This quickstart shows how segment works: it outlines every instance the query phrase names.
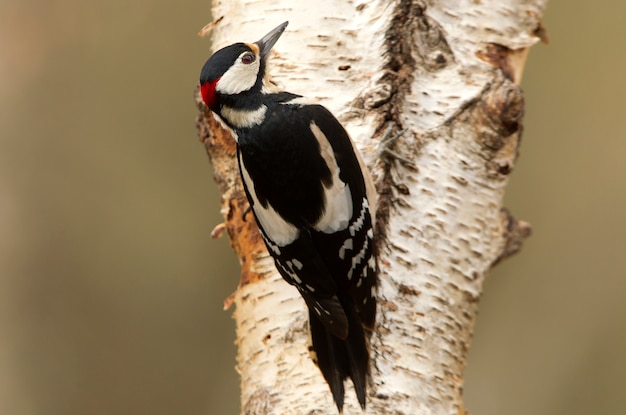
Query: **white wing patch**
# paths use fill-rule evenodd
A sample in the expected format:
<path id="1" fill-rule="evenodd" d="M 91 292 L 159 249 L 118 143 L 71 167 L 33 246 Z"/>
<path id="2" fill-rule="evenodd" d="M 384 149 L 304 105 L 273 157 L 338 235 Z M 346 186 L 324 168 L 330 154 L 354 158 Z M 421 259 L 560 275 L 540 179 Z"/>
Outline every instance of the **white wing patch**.
<path id="1" fill-rule="evenodd" d="M 313 120 L 310 125 L 310 129 L 315 137 L 319 142 L 321 154 L 330 170 L 332 175 L 332 186 L 329 188 L 325 188 L 325 207 L 323 215 L 314 227 L 317 230 L 329 234 L 345 229 L 347 227 L 352 216 L 353 210 L 351 194 L 349 186 L 339 179 L 339 168 L 331 146 L 326 136 Z"/>
<path id="2" fill-rule="evenodd" d="M 362 207 L 358 217 L 350 226 L 349 231 L 352 236 L 356 235 L 356 233 L 360 230 L 363 225 L 365 218 L 365 216 L 368 210 L 369 206 L 367 198 L 364 198 L 362 202 Z M 370 236 L 371 228 L 368 232 L 368 236 Z"/>
<path id="3" fill-rule="evenodd" d="M 345 255 L 347 250 L 352 250 L 354 249 L 353 244 L 353 238 L 349 238 L 344 241 L 344 242 L 342 246 L 341 246 L 338 254 L 341 260 L 342 258 L 342 261 L 345 257 Z"/>
<path id="4" fill-rule="evenodd" d="M 368 254 L 370 249 L 369 245 L 370 243 L 370 239 L 366 237 L 363 247 L 357 255 L 352 257 L 351 267 L 348 272 L 347 277 L 350 281 L 357 266 L 361 264 L 361 262 L 365 259 Z M 361 285 L 363 277 L 362 275 L 358 283 L 357 284 L 357 288 Z"/>
<path id="5" fill-rule="evenodd" d="M 253 182 L 243 163 L 240 158 L 240 163 L 243 180 L 247 188 L 252 199 L 252 207 L 261 227 L 265 233 L 272 242 L 280 247 L 285 246 L 293 242 L 299 236 L 299 230 L 294 226 L 283 219 L 269 203 L 265 209 L 259 201 L 255 191 Z"/>

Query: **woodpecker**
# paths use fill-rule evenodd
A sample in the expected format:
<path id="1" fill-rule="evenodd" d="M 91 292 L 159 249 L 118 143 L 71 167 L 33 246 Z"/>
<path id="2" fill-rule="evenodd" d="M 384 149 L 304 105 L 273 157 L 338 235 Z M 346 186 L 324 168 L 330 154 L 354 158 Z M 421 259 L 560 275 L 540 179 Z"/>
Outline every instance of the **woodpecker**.
<path id="1" fill-rule="evenodd" d="M 340 123 L 325 107 L 308 101 L 300 95 L 275 89 L 267 77 L 267 68 L 270 51 L 289 24 L 285 21 L 255 43 L 234 43 L 215 52 L 203 66 L 200 76 L 200 88 L 203 102 L 230 131 L 237 143 L 237 157 L 244 189 L 261 234 L 281 276 L 297 288 L 308 308 L 313 357 L 328 384 L 340 414 L 344 404 L 344 380 L 351 378 L 359 403 L 365 410 L 366 382 L 369 365 L 369 336 L 374 327 L 376 311 L 377 264 L 374 249 L 375 192 L 369 173 L 347 133 Z"/>

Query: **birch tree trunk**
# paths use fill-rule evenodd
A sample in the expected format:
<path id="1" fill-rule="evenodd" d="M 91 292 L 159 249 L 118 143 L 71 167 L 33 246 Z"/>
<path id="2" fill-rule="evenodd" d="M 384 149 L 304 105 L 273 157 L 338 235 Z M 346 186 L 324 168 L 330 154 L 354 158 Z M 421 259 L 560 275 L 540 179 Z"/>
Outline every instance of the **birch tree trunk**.
<path id="1" fill-rule="evenodd" d="M 377 223 L 380 273 L 377 328 L 371 342 L 372 358 L 367 414 L 465 414 L 462 398 L 463 374 L 484 280 L 492 265 L 517 251 L 530 231 L 529 225 L 512 217 L 502 205 L 505 188 L 518 154 L 524 108 L 523 96 L 519 84 L 528 48 L 544 34 L 540 21 L 547 0 L 447 0 L 343 1 L 329 0 L 213 1 L 213 51 L 236 41 L 252 42 L 286 19 L 291 23 L 275 47 L 269 70 L 274 80 L 286 90 L 314 98 L 338 116 L 358 146 L 375 179 L 379 196 Z M 199 133 L 207 148 L 222 197 L 222 211 L 231 243 L 242 264 L 241 284 L 225 306 L 235 303 L 242 414 L 336 414 L 329 389 L 307 352 L 308 332 L 306 307 L 295 289 L 280 279 L 259 235 L 252 215 L 242 218 L 247 205 L 236 167 L 234 142 L 199 102 Z M 351 386 L 347 382 L 345 414 L 362 414 Z"/>

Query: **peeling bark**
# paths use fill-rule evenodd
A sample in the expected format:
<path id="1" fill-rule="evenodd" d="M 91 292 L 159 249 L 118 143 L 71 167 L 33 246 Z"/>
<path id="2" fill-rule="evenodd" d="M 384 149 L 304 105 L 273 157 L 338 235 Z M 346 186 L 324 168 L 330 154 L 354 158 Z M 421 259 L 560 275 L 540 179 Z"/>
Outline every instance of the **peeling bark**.
<path id="1" fill-rule="evenodd" d="M 546 33 L 540 22 L 546 0 L 418 1 L 304 1 L 297 4 L 278 1 L 214 1 L 214 49 L 236 41 L 253 41 L 280 22 L 289 19 L 291 24 L 276 46 L 271 71 L 274 80 L 287 90 L 315 98 L 338 116 L 357 144 L 376 181 L 379 198 L 377 221 L 380 274 L 378 322 L 372 341 L 372 362 L 367 414 L 458 414 L 466 412 L 462 401 L 463 373 L 484 281 L 491 266 L 518 251 L 531 230 L 526 222 L 516 220 L 502 205 L 505 188 L 518 156 L 525 100 L 519 85 L 528 48 Z M 222 198 L 222 211 L 231 243 L 242 264 L 242 279 L 233 297 L 237 327 L 238 370 L 241 375 L 243 414 L 327 414 L 336 412 L 327 385 L 311 361 L 306 348 L 308 332 L 305 306 L 294 288 L 285 283 L 277 273 L 259 235 L 252 215 L 244 216 L 246 203 L 236 164 L 234 143 L 198 100 L 200 112 L 197 122 L 202 140 L 207 149 Z M 345 414 L 362 413 L 348 384 Z"/>

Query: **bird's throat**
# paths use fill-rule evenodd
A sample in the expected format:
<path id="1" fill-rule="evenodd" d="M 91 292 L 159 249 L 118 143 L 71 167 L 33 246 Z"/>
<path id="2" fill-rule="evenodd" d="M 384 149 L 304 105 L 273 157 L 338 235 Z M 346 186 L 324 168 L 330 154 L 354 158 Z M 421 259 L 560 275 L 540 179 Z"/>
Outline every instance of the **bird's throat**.
<path id="1" fill-rule="evenodd" d="M 241 109 L 233 108 L 225 105 L 224 104 L 220 110 L 220 116 L 231 126 L 236 129 L 250 128 L 263 122 L 267 111 L 267 105 L 261 104 L 258 108 L 254 109 L 243 108 Z"/>

